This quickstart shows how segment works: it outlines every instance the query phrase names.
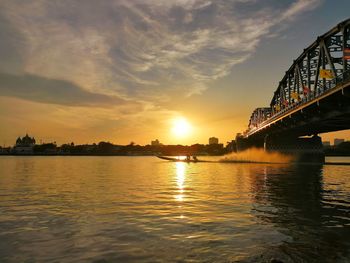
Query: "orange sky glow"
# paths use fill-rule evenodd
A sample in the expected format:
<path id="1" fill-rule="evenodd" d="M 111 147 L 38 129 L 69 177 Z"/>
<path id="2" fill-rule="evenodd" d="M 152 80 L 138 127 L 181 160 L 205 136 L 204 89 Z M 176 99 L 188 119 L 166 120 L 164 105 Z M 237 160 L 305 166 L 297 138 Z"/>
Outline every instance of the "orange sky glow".
<path id="1" fill-rule="evenodd" d="M 83 5 L 71 0 L 68 4 L 58 1 L 27 1 L 20 3 L 13 1 L 1 1 L 0 8 L 0 135 L 0 145 L 12 146 L 18 136 L 23 136 L 27 133 L 39 142 L 75 143 L 80 144 L 108 141 L 117 144 L 128 144 L 132 142 L 142 145 L 150 144 L 152 140 L 158 139 L 163 144 L 207 144 L 209 137 L 216 137 L 225 144 L 247 128 L 250 115 L 255 108 L 269 106 L 274 91 L 285 72 L 302 51 L 318 37 L 349 16 L 344 5 L 318 0 L 266 1 L 206 1 L 202 0 L 184 1 L 119 1 L 85 1 Z M 336 138 L 350 139 L 350 131 L 342 131 L 321 135 L 324 140 L 332 141 Z"/>

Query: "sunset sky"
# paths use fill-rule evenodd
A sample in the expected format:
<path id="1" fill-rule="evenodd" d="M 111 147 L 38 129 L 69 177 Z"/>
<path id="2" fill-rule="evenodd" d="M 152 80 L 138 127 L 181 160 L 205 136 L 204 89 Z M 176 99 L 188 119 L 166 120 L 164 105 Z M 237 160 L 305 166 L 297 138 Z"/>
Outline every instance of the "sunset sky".
<path id="1" fill-rule="evenodd" d="M 138 144 L 149 144 L 151 140 L 157 139 L 166 144 L 184 144 L 207 143 L 209 137 L 214 136 L 224 143 L 234 138 L 235 134 L 246 129 L 251 112 L 257 107 L 268 106 L 278 83 L 295 58 L 320 35 L 324 33 L 343 20 L 349 18 L 350 1 L 346 0 L 117 0 L 61 0 L 33 1 L 0 0 L 0 144 L 13 145 L 17 137 L 28 133 L 39 141 L 48 142 L 55 141 L 59 144 L 68 142 L 85 143 L 108 141 L 118 144 L 127 144 L 132 141 Z M 174 120 L 186 122 L 186 132 L 175 134 Z M 321 137 L 327 140 L 336 137 L 350 139 L 350 132 L 346 131 Z"/>

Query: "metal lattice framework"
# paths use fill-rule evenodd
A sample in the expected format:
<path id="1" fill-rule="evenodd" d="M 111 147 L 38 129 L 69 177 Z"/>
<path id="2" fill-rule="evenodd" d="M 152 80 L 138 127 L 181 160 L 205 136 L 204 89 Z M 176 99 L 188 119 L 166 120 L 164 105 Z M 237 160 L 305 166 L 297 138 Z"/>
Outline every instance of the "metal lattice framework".
<path id="1" fill-rule="evenodd" d="M 266 107 L 264 108 L 258 108 L 254 110 L 251 116 L 249 123 L 249 129 L 253 129 L 259 125 L 259 123 L 263 122 L 264 121 L 270 117 L 271 117 L 271 108 Z"/>
<path id="2" fill-rule="evenodd" d="M 268 119 L 284 113 L 289 110 L 299 106 L 301 104 L 314 99 L 343 82 L 349 80 L 350 76 L 350 19 L 347 19 L 323 35 L 317 38 L 317 40 L 307 48 L 302 53 L 293 63 L 279 83 L 278 87 L 274 94 L 270 104 L 270 114 L 261 115 L 261 109 L 267 112 L 266 108 L 259 108 L 254 111 L 249 122 L 249 130 L 259 127 L 262 122 L 266 122 Z"/>

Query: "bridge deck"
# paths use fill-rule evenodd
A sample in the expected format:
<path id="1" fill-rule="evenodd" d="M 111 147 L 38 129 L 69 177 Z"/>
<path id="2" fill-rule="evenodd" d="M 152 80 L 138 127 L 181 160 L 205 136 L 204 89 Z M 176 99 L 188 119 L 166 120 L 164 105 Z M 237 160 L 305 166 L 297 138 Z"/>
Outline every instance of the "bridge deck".
<path id="1" fill-rule="evenodd" d="M 312 94 L 296 103 L 294 103 L 282 110 L 272 116 L 266 120 L 262 122 L 254 128 L 247 131 L 244 135 L 244 137 L 249 137 L 259 133 L 264 130 L 268 129 L 272 125 L 286 118 L 290 118 L 293 114 L 299 112 L 308 107 L 314 104 L 319 105 L 319 102 L 324 99 L 331 96 L 336 93 L 341 91 L 343 95 L 345 89 L 350 89 L 350 72 L 347 72 L 346 77 L 342 80 L 338 82 L 335 79 L 333 87 L 332 86 L 324 92 L 317 94 Z"/>
<path id="2" fill-rule="evenodd" d="M 248 138 L 259 138 L 272 134 L 286 134 L 292 136 L 301 136 L 345 129 L 350 129 L 350 39 L 350 19 L 347 19 L 334 27 L 326 33 L 319 37 L 309 46 L 305 49 L 302 53 L 292 64 L 279 83 L 274 93 L 269 107 L 259 107 L 254 110 L 249 121 L 248 130 L 244 132 L 243 137 Z"/>

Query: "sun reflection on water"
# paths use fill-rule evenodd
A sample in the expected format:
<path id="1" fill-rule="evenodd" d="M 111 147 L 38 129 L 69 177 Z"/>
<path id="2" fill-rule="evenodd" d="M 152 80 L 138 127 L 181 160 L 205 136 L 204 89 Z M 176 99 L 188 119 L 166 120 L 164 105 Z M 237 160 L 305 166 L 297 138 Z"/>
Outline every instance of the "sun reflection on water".
<path id="1" fill-rule="evenodd" d="M 176 180 L 178 188 L 177 195 L 175 195 L 175 197 L 176 201 L 180 201 L 178 202 L 184 201 L 184 187 L 186 172 L 186 164 L 182 162 L 177 162 L 176 165 Z"/>

